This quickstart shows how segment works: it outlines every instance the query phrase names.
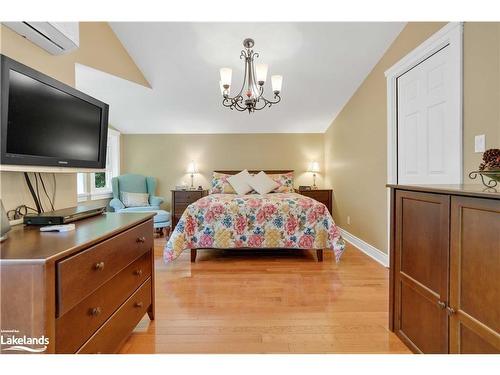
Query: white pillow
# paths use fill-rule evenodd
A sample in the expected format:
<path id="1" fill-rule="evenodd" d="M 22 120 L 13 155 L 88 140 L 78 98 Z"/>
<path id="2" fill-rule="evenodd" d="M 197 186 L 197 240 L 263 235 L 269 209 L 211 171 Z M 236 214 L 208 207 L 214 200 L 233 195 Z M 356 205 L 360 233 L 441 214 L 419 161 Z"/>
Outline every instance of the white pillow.
<path id="1" fill-rule="evenodd" d="M 252 177 L 246 169 L 237 174 L 227 178 L 227 180 L 233 188 L 238 195 L 244 195 L 252 191 L 252 187 L 249 185 L 249 181 L 253 178 Z"/>
<path id="2" fill-rule="evenodd" d="M 138 207 L 149 206 L 149 200 L 148 202 L 149 194 L 147 193 L 137 193 L 125 192 L 121 192 L 121 200 L 125 207 Z"/>
<path id="3" fill-rule="evenodd" d="M 252 177 L 249 183 L 251 187 L 259 194 L 263 195 L 269 193 L 275 189 L 280 186 L 280 185 L 268 176 L 262 171 L 256 175 Z"/>

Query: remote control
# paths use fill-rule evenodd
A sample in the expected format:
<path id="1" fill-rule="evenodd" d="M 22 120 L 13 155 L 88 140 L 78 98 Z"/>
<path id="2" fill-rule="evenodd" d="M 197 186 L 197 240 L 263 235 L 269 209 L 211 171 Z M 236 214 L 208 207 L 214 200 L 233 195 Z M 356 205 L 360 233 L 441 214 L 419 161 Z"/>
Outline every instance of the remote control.
<path id="1" fill-rule="evenodd" d="M 75 224 L 67 224 L 63 225 L 56 225 L 40 227 L 40 231 L 43 232 L 65 232 L 75 230 Z"/>

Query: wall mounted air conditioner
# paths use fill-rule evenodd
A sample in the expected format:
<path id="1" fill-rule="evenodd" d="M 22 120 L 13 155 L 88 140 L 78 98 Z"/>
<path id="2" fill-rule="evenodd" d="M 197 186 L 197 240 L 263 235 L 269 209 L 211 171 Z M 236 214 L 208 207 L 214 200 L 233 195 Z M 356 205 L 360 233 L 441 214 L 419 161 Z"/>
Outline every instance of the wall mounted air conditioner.
<path id="1" fill-rule="evenodd" d="M 56 55 L 67 53 L 78 48 L 79 46 L 79 22 L 3 22 L 3 24 L 40 47 L 47 51 L 51 54 Z"/>

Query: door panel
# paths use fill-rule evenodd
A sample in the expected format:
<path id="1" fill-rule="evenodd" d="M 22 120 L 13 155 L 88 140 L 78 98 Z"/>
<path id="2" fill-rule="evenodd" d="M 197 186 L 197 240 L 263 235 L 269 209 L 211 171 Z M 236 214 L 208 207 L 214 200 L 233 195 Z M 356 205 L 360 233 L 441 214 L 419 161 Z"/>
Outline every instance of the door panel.
<path id="1" fill-rule="evenodd" d="M 442 337 L 443 314 L 439 307 L 434 300 L 427 297 L 419 293 L 418 288 L 414 288 L 402 281 L 401 286 L 401 320 L 399 332 L 404 334 L 408 340 L 412 342 L 415 350 L 424 353 L 442 353 L 443 348 Z"/>
<path id="2" fill-rule="evenodd" d="M 395 310 L 394 328 L 398 336 L 416 352 L 433 353 L 448 353 L 448 317 L 444 308 L 448 298 L 447 294 L 448 288 L 449 214 L 449 196 L 444 195 L 402 191 L 396 191 L 396 230 L 394 270 L 395 286 L 394 290 Z"/>
<path id="3" fill-rule="evenodd" d="M 462 145 L 462 126 L 460 120 L 460 104 L 457 100 L 455 91 L 459 89 L 452 79 L 452 75 L 456 62 L 452 60 L 450 46 L 446 46 L 404 74 L 397 78 L 397 90 L 398 174 L 398 184 L 438 184 L 461 183 L 462 167 L 461 149 Z"/>
<path id="4" fill-rule="evenodd" d="M 500 207 L 500 201 L 496 200 L 461 197 L 453 197 L 451 207 L 451 254 L 450 277 L 450 307 L 456 312 L 451 316 L 450 325 L 450 350 L 454 353 L 473 353 L 485 351 L 489 353 L 493 349 L 500 353 Z"/>

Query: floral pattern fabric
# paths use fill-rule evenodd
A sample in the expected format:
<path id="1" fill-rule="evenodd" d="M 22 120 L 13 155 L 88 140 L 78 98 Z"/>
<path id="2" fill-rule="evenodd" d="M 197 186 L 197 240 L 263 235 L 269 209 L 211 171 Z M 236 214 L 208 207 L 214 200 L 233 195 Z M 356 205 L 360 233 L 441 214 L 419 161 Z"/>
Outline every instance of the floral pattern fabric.
<path id="1" fill-rule="evenodd" d="M 279 184 L 279 187 L 273 190 L 273 192 L 278 193 L 285 193 L 294 192 L 294 186 L 293 188 L 294 179 L 294 175 L 293 171 L 288 173 L 278 174 L 268 174 L 269 177 Z"/>
<path id="2" fill-rule="evenodd" d="M 214 172 L 211 183 L 211 187 L 208 194 L 237 194 L 233 188 L 227 179 L 232 176 L 224 173 Z M 278 174 L 267 174 L 270 178 L 274 180 L 279 186 L 275 189 L 272 191 L 278 193 L 283 193 L 294 192 L 293 184 L 294 180 L 294 175 L 293 171 L 288 173 Z M 253 195 L 257 192 L 252 191 Z"/>
<path id="3" fill-rule="evenodd" d="M 325 205 L 310 198 L 294 193 L 273 193 L 264 195 L 248 195 L 240 196 L 232 194 L 213 194 L 202 198 L 187 207 L 172 234 L 164 249 L 164 261 L 172 261 L 186 249 L 209 248 L 277 248 L 312 249 L 330 249 L 334 251 L 336 260 L 340 259 L 345 245 L 339 231 Z"/>
<path id="4" fill-rule="evenodd" d="M 232 176 L 231 175 L 222 173 L 214 172 L 213 175 L 211 183 L 211 187 L 209 191 L 209 194 L 217 194 L 221 193 L 228 194 L 236 194 L 235 190 L 233 188 L 227 179 Z"/>

